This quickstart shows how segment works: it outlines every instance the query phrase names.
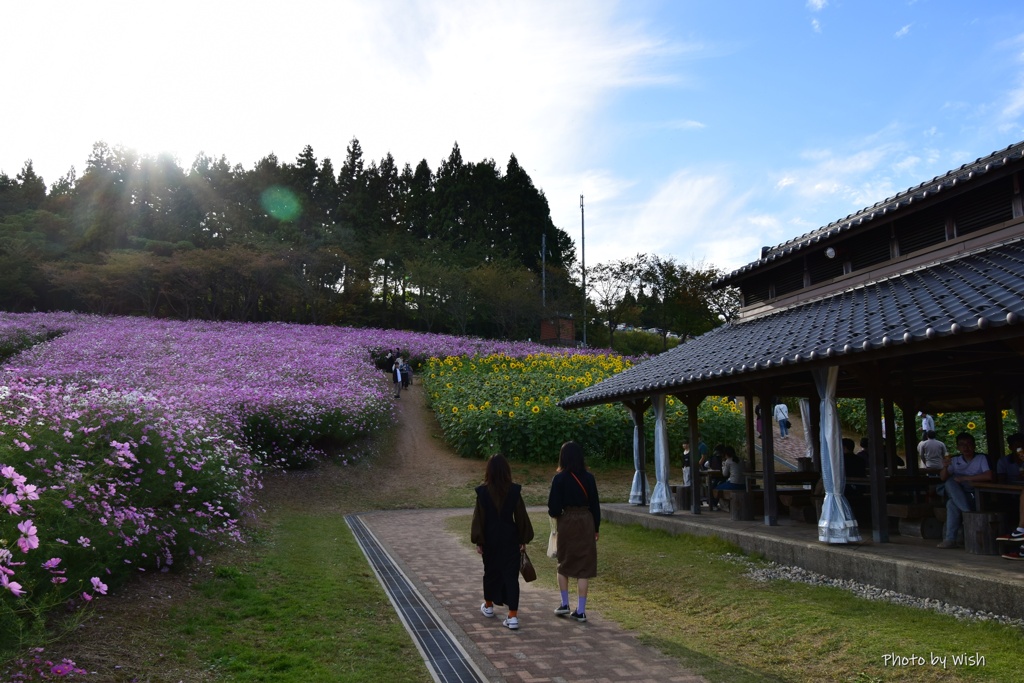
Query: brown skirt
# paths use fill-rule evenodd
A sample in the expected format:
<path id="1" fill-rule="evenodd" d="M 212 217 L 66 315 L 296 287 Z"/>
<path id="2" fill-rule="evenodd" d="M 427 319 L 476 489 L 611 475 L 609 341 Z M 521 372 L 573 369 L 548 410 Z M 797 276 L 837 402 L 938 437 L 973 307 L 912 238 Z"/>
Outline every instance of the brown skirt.
<path id="1" fill-rule="evenodd" d="M 557 519 L 557 547 L 558 573 L 564 576 L 581 579 L 597 577 L 597 549 L 593 516 L 588 508 L 582 507 L 566 508 Z"/>

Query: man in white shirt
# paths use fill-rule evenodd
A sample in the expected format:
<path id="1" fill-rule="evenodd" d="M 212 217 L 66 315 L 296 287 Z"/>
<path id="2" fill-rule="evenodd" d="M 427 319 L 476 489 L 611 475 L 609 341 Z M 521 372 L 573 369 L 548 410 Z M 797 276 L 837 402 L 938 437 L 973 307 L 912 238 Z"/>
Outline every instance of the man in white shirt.
<path id="1" fill-rule="evenodd" d="M 939 476 L 944 483 L 947 513 L 944 539 L 937 547 L 947 549 L 956 547 L 956 536 L 962 524 L 962 512 L 974 511 L 974 496 L 972 482 L 992 481 L 992 474 L 985 454 L 975 452 L 975 438 L 969 433 L 965 432 L 958 435 L 956 443 L 960 455 L 954 458 L 947 456 L 944 460 Z"/>
<path id="2" fill-rule="evenodd" d="M 921 423 L 922 439 L 926 439 L 928 432 L 935 432 L 935 425 L 934 418 L 928 411 L 922 411 L 921 416 Z"/>

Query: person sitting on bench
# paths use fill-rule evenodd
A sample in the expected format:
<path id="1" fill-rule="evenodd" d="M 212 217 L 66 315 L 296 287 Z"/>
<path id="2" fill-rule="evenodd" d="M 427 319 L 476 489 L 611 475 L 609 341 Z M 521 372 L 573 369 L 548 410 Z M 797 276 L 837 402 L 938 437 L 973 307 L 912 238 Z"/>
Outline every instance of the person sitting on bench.
<path id="1" fill-rule="evenodd" d="M 972 482 L 985 482 L 993 480 L 986 454 L 975 452 L 976 443 L 974 436 L 966 431 L 957 436 L 956 445 L 960 455 L 954 458 L 948 457 L 944 458 L 939 477 L 944 483 L 944 489 L 947 499 L 946 505 L 947 513 L 944 540 L 937 547 L 945 549 L 957 547 L 956 537 L 962 526 L 962 513 L 974 510 L 974 491 Z"/>
<path id="2" fill-rule="evenodd" d="M 721 449 L 724 459 L 722 463 L 722 474 L 723 480 L 711 490 L 710 510 L 714 511 L 719 509 L 720 498 L 715 491 L 732 490 L 746 490 L 746 483 L 745 470 L 742 461 L 737 458 L 735 450 L 731 445 L 717 446 L 716 450 Z"/>

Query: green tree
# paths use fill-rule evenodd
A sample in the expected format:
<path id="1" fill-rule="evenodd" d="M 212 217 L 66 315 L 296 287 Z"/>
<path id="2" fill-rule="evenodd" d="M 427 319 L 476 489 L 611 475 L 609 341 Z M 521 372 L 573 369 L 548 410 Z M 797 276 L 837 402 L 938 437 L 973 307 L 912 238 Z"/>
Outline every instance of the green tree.
<path id="1" fill-rule="evenodd" d="M 636 306 L 630 292 L 639 282 L 647 256 L 641 254 L 633 258 L 599 264 L 592 269 L 588 282 L 590 293 L 596 310 L 608 332 L 608 346 L 613 347 L 616 327 L 627 318 L 637 315 Z"/>

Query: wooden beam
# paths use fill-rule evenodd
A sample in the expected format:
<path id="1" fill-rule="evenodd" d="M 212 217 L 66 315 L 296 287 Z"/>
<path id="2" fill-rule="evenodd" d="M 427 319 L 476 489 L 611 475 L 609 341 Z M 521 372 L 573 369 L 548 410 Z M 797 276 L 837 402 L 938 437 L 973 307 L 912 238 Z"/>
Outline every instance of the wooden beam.
<path id="1" fill-rule="evenodd" d="M 771 423 L 773 394 L 766 392 L 762 393 L 759 400 L 762 407 L 762 418 L 763 422 L 762 435 L 764 486 L 764 524 L 770 526 L 776 526 L 778 522 L 776 487 L 774 472 L 774 459 L 773 430 Z"/>

